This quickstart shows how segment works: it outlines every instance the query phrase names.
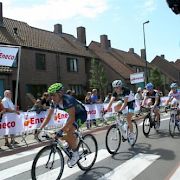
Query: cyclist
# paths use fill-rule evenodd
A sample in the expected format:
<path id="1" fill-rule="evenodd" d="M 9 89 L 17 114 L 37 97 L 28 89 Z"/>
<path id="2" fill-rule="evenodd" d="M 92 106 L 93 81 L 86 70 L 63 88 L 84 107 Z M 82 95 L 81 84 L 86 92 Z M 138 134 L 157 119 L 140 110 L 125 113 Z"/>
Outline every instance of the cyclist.
<path id="1" fill-rule="evenodd" d="M 168 95 L 168 100 L 166 101 L 166 105 L 168 105 L 170 103 L 171 106 L 178 107 L 176 106 L 180 105 L 180 90 L 178 90 L 178 86 L 177 83 L 172 83 L 170 86 L 171 89 Z"/>
<path id="2" fill-rule="evenodd" d="M 156 129 L 158 130 L 160 126 L 160 111 L 159 107 L 160 103 L 160 97 L 157 90 L 154 89 L 154 85 L 152 83 L 148 83 L 147 85 L 146 83 L 146 92 L 145 92 L 142 104 L 142 106 L 145 106 L 146 105 L 150 107 L 151 105 L 153 112 L 154 110 L 155 116 L 156 114 L 157 120 Z"/>
<path id="3" fill-rule="evenodd" d="M 109 103 L 106 111 L 110 111 L 110 109 L 114 101 L 115 102 L 116 100 L 115 108 L 114 106 L 115 111 L 122 112 L 127 107 L 128 107 L 127 118 L 128 126 L 130 130 L 129 135 L 128 133 L 128 138 L 131 144 L 132 143 L 134 142 L 135 134 L 133 132 L 133 126 L 131 120 L 132 122 L 132 117 L 134 113 L 135 101 L 134 94 L 128 88 L 124 87 L 122 81 L 120 80 L 115 80 L 112 82 L 112 86 L 114 89 L 114 93 L 112 93 L 112 96 Z"/>
<path id="4" fill-rule="evenodd" d="M 69 166 L 71 167 L 76 164 L 79 159 L 79 155 L 77 149 L 76 151 L 77 145 L 77 141 L 76 137 L 74 133 L 77 126 L 86 121 L 87 117 L 87 113 L 82 103 L 74 98 L 75 97 L 65 94 L 64 93 L 64 89 L 62 84 L 60 83 L 56 83 L 51 85 L 48 89 L 48 93 L 50 94 L 52 100 L 51 103 L 47 116 L 41 125 L 39 130 L 41 130 L 47 125 L 51 118 L 56 108 L 62 110 L 66 111 L 69 115 L 69 117 L 64 127 L 58 131 L 56 136 L 59 137 L 64 133 L 67 135 L 62 138 L 62 139 L 66 140 L 68 144 L 70 149 L 72 149 L 72 157 L 68 162 Z"/>

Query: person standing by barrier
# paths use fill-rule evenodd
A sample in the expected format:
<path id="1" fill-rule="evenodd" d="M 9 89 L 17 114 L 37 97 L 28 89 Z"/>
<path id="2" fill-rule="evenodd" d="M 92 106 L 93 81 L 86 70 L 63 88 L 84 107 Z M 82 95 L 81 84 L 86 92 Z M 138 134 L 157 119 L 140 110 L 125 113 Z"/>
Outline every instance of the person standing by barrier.
<path id="1" fill-rule="evenodd" d="M 17 112 L 16 109 L 11 99 L 12 99 L 12 92 L 9 90 L 5 90 L 4 93 L 4 98 L 2 99 L 2 103 L 5 109 L 6 113 L 15 113 L 19 115 L 20 114 L 18 110 Z M 17 144 L 19 143 L 15 141 L 14 136 L 13 134 L 10 135 L 11 139 L 11 140 L 10 144 L 8 140 L 8 135 L 5 135 L 5 146 L 10 147 L 8 148 L 12 148 L 11 144 L 12 145 Z"/>
<path id="2" fill-rule="evenodd" d="M 86 97 L 85 95 L 84 103 L 87 104 L 92 104 L 91 97 L 91 92 L 87 92 Z M 91 127 L 91 120 L 86 120 L 86 125 L 87 129 L 90 129 Z"/>
<path id="3" fill-rule="evenodd" d="M 97 90 L 98 89 L 93 89 L 92 92 L 91 96 L 91 100 L 92 104 L 96 104 L 101 102 L 102 101 L 98 99 Z M 94 125 L 97 126 L 96 119 L 94 119 L 92 120 Z"/>
<path id="4" fill-rule="evenodd" d="M 1 122 L 3 114 L 5 113 L 5 109 L 2 103 L 2 97 L 0 95 L 0 122 Z"/>
<path id="5" fill-rule="evenodd" d="M 138 108 L 137 112 L 135 112 L 137 117 L 139 114 L 140 116 L 140 107 L 142 103 L 143 99 L 142 90 L 141 86 L 140 88 L 139 86 L 135 95 L 135 103 L 137 108 L 138 106 Z"/>

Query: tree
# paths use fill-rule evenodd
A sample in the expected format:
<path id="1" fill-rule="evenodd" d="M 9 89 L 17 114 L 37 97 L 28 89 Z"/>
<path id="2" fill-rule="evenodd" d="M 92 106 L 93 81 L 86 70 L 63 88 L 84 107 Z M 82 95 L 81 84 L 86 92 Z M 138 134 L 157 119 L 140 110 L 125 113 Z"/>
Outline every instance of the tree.
<path id="1" fill-rule="evenodd" d="M 163 90 L 163 78 L 161 72 L 157 69 L 159 68 L 154 68 L 151 72 L 149 80 L 151 80 L 149 81 L 153 83 L 155 88 L 161 90 Z"/>
<path id="2" fill-rule="evenodd" d="M 108 81 L 106 77 L 102 63 L 99 60 L 93 59 L 91 61 L 91 67 L 90 71 L 91 77 L 89 81 L 90 82 L 90 86 L 91 88 L 95 88 L 99 90 L 101 100 L 102 98 L 103 100 L 107 92 L 107 89 Z"/>

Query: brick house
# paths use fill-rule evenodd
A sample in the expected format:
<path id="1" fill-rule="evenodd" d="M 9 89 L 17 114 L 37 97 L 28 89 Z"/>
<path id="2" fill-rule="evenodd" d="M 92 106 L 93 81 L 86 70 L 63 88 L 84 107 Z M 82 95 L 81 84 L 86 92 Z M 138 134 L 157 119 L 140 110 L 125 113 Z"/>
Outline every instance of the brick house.
<path id="1" fill-rule="evenodd" d="M 151 64 L 155 67 L 157 67 L 162 74 L 163 80 L 165 94 L 166 93 L 169 91 L 169 87 L 172 82 L 178 82 L 176 83 L 180 84 L 180 70 L 177 68 L 179 67 L 174 65 L 177 63 L 173 63 L 166 60 L 164 55 L 160 55 L 162 56 L 156 56 L 151 62 Z"/>

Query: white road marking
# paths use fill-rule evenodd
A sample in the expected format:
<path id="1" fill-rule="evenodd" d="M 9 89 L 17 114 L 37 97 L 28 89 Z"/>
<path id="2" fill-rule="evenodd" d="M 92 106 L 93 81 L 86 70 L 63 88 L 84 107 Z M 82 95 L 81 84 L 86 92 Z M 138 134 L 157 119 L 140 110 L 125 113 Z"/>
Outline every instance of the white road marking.
<path id="1" fill-rule="evenodd" d="M 97 180 L 112 180 L 119 179 L 128 180 L 132 180 L 134 178 L 149 166 L 160 157 L 159 155 L 149 154 L 143 154 L 139 153 L 139 154 L 132 158 L 116 168 L 112 171 L 111 171 L 100 178 Z"/>
<path id="2" fill-rule="evenodd" d="M 36 179 L 41 179 L 45 180 L 56 179 L 59 172 L 59 169 L 57 168 L 55 169 L 54 169 L 51 171 L 47 173 L 45 173 L 37 177 L 39 178 Z M 76 166 L 70 169 L 67 165 L 65 165 L 63 174 L 61 178 L 62 179 L 67 178 L 69 176 L 73 175 L 75 173 L 79 172 L 80 170 L 78 166 Z M 102 149 L 98 151 L 98 155 L 96 161 L 96 163 L 105 159 L 109 157 L 110 156 L 111 156 L 107 151 L 106 149 Z"/>
<path id="3" fill-rule="evenodd" d="M 180 178 L 180 165 L 176 170 L 174 174 L 171 176 L 169 180 L 179 180 Z"/>
<path id="4" fill-rule="evenodd" d="M 38 152 L 40 152 L 38 151 L 44 147 L 40 147 L 35 149 L 27 151 L 26 151 L 19 153 L 8 156 L 2 157 L 0 159 L 0 164 L 13 160 L 15 160 L 21 158 L 22 158 L 29 155 L 36 154 Z"/>
<path id="5" fill-rule="evenodd" d="M 165 121 L 171 119 L 168 117 L 166 118 L 162 118 L 161 121 Z M 142 121 L 139 125 L 138 123 L 138 126 L 142 126 L 143 124 L 143 122 Z"/>

